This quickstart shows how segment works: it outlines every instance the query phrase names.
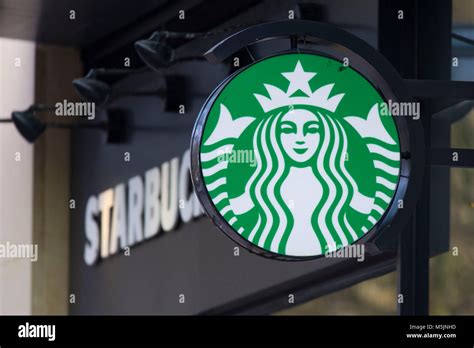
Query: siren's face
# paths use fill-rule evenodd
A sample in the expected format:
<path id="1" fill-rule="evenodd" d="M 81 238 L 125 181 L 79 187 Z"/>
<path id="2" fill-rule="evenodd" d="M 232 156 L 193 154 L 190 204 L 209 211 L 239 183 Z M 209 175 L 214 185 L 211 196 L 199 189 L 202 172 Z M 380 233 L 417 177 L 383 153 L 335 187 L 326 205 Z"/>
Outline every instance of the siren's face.
<path id="1" fill-rule="evenodd" d="M 292 110 L 284 115 L 281 120 L 279 125 L 281 142 L 283 148 L 286 154 L 293 160 L 299 163 L 304 163 L 308 161 L 313 157 L 320 142 L 320 125 L 316 116 L 311 112 L 307 110 Z"/>

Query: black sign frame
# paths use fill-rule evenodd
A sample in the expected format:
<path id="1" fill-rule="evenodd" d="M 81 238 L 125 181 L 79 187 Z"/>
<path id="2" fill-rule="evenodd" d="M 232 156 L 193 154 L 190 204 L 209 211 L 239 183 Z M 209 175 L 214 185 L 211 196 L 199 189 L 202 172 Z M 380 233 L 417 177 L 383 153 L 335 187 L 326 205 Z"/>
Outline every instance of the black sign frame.
<path id="1" fill-rule="evenodd" d="M 368 44 L 350 33 L 328 24 L 302 20 L 286 20 L 256 25 L 238 32 L 217 44 L 204 55 L 211 63 L 219 63 L 230 58 L 242 48 L 269 40 L 287 38 L 291 48 L 276 55 L 295 52 L 316 54 L 341 61 L 347 56 L 351 66 L 379 91 L 385 101 L 411 101 L 411 97 L 403 93 L 403 80 L 383 56 Z M 419 194 L 416 183 L 422 179 L 424 158 L 423 157 L 424 148 L 423 133 L 420 125 L 412 120 L 406 120 L 406 117 L 393 117 L 399 135 L 401 159 L 400 164 L 400 173 L 395 193 L 389 206 L 377 224 L 354 244 L 370 244 L 380 251 L 386 250 L 387 238 L 393 240 L 407 224 L 412 216 Z M 191 177 L 198 197 L 206 213 L 218 228 L 236 243 L 259 255 L 278 260 L 297 261 L 316 259 L 325 255 L 300 257 L 277 254 L 259 247 L 239 235 L 218 212 L 208 194 L 204 184 L 201 168 L 199 149 L 201 144 L 203 131 L 208 114 L 214 102 L 220 93 L 231 80 L 250 65 L 239 69 L 225 79 L 211 94 L 202 107 L 195 125 L 191 141 Z M 298 39 L 322 41 L 331 44 L 329 48 L 322 50 L 310 50 L 298 48 Z M 404 200 L 404 209 L 399 209 L 396 203 L 400 200 Z M 251 64 L 260 62 L 268 56 Z"/>

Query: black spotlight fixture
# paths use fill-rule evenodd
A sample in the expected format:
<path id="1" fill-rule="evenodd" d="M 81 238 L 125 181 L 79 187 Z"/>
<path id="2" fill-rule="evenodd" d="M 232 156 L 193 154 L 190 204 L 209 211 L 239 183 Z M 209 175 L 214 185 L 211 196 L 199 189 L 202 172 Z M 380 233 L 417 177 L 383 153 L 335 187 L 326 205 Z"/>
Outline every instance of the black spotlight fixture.
<path id="1" fill-rule="evenodd" d="M 110 93 L 111 88 L 106 82 L 96 79 L 96 72 L 92 68 L 86 76 L 82 78 L 78 78 L 73 80 L 73 85 L 82 98 L 87 101 L 97 103 L 95 104 L 101 105 L 105 103 Z"/>
<path id="2" fill-rule="evenodd" d="M 27 141 L 31 143 L 35 141 L 46 129 L 46 125 L 40 119 L 35 116 L 35 113 L 39 111 L 48 111 L 52 109 L 42 105 L 32 105 L 27 109 L 23 111 L 13 111 L 11 115 L 11 120 L 4 120 L 7 121 L 13 122 L 15 126 L 19 132 Z"/>
<path id="3" fill-rule="evenodd" d="M 85 77 L 74 79 L 72 83 L 76 90 L 85 101 L 92 102 L 99 106 L 105 104 L 109 99 L 112 88 L 111 85 L 124 77 L 132 73 L 143 71 L 143 69 L 109 69 L 100 68 L 96 69 L 91 69 Z"/>
<path id="4" fill-rule="evenodd" d="M 147 39 L 135 41 L 135 49 L 138 55 L 145 64 L 153 70 L 158 72 L 163 68 L 170 66 L 172 64 L 184 61 L 197 60 L 202 60 L 202 57 L 177 57 L 176 52 L 169 44 L 169 40 L 178 40 L 182 41 L 190 40 L 198 37 L 202 37 L 206 35 L 205 33 L 184 33 L 164 31 L 156 31 Z"/>
<path id="5" fill-rule="evenodd" d="M 11 115 L 11 119 L 0 119 L 0 123 L 12 122 L 20 133 L 28 142 L 33 143 L 42 135 L 47 128 L 83 129 L 97 129 L 107 132 L 107 143 L 123 143 L 128 139 L 128 135 L 129 124 L 127 115 L 120 109 L 113 109 L 107 110 L 107 121 L 103 121 L 91 123 L 85 122 L 67 123 L 45 122 L 36 116 L 36 112 L 41 111 L 52 111 L 54 108 L 38 105 L 34 105 L 23 111 L 13 111 Z"/>
<path id="6" fill-rule="evenodd" d="M 134 45 L 137 53 L 141 60 L 149 67 L 153 70 L 158 71 L 163 68 L 168 66 L 172 63 L 175 58 L 175 53 L 174 49 L 167 45 L 165 41 L 165 36 L 160 32 L 154 32 L 148 39 L 136 41 Z"/>

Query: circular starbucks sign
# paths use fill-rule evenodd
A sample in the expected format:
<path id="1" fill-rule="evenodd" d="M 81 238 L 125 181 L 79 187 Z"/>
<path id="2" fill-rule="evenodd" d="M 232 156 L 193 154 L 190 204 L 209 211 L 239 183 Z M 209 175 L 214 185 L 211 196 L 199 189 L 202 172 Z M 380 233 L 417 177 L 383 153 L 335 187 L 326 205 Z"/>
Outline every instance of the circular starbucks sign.
<path id="1" fill-rule="evenodd" d="M 356 242 L 371 230 L 382 218 L 390 206 L 396 191 L 400 172 L 400 142 L 396 125 L 380 92 L 359 72 L 337 60 L 320 55 L 304 53 L 288 53 L 266 58 L 252 64 L 231 76 L 216 89 L 203 108 L 194 131 L 192 143 L 193 182 L 205 210 L 218 226 L 235 241 L 258 253 L 285 259 L 295 259 L 316 257 Z"/>

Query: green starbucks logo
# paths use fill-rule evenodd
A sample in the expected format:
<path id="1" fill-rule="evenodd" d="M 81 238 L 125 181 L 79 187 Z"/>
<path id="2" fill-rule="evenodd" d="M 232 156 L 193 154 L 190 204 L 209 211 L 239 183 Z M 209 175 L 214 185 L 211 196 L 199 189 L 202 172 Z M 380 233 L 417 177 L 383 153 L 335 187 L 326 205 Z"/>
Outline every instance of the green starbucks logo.
<path id="1" fill-rule="evenodd" d="M 380 116 L 379 108 L 385 101 L 377 90 L 358 72 L 333 59 L 313 54 L 289 53 L 258 61 L 235 75 L 218 90 L 206 111 L 198 152 L 203 184 L 209 200 L 229 229 L 254 245 L 268 252 L 286 256 L 309 257 L 331 252 L 355 242 L 374 227 L 389 207 L 394 196 L 400 171 L 400 145 L 395 122 L 391 116 Z"/>

